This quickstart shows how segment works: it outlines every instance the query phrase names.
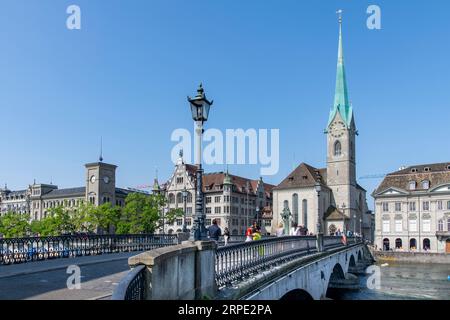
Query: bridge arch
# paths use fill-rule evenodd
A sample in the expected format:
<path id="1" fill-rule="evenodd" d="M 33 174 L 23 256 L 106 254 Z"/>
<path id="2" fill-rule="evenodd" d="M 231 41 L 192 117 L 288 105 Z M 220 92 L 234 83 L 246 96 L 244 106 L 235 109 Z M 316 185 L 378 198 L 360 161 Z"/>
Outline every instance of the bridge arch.
<path id="1" fill-rule="evenodd" d="M 349 267 L 356 267 L 356 265 L 355 256 L 352 254 L 351 253 L 349 263 Z"/>
<path id="2" fill-rule="evenodd" d="M 282 297 L 281 298 L 280 300 L 289 301 L 310 301 L 314 300 L 310 293 L 309 294 L 306 290 L 300 289 L 296 289 L 289 292 Z"/>

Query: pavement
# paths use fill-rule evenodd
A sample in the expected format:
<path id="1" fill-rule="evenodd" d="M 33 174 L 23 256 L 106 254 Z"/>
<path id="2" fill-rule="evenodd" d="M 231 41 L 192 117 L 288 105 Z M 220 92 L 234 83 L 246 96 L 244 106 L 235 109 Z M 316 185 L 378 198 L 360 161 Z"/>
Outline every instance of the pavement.
<path id="1" fill-rule="evenodd" d="M 29 263 L 0 266 L 0 300 L 21 300 L 25 299 L 40 300 L 104 300 L 110 298 L 115 288 L 122 279 L 129 271 L 128 258 L 139 253 L 133 252 L 131 253 L 109 254 L 94 256 L 90 256 L 74 258 L 49 260 Z M 68 280 L 72 273 L 67 273 L 67 268 L 74 265 L 80 267 L 81 289 L 69 289 L 67 285 Z"/>

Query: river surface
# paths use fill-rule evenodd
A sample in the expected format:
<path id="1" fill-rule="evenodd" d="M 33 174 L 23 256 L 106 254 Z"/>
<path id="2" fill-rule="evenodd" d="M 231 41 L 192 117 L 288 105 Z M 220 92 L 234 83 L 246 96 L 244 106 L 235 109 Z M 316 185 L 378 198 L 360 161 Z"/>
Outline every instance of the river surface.
<path id="1" fill-rule="evenodd" d="M 333 299 L 338 300 L 450 300 L 450 281 L 448 278 L 450 275 L 450 264 L 438 264 L 394 263 L 390 262 L 385 264 L 381 262 L 376 264 L 380 268 L 381 274 L 379 290 L 371 290 L 367 288 L 368 276 L 360 276 L 360 290 L 339 290 L 333 293 Z"/>

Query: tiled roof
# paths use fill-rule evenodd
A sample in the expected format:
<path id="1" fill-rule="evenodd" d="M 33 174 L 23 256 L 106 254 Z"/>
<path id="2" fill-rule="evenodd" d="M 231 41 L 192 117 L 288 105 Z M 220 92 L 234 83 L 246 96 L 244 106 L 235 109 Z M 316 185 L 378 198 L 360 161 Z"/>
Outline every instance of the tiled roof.
<path id="1" fill-rule="evenodd" d="M 255 195 L 260 180 L 254 180 L 234 175 L 230 174 L 229 175 L 235 188 L 235 192 L 243 193 L 247 193 L 247 181 L 249 185 L 249 194 Z M 203 174 L 203 187 L 205 192 L 211 191 L 212 193 L 215 189 L 215 186 L 222 186 L 226 174 L 223 172 L 219 172 L 217 173 Z M 270 193 L 274 186 L 264 183 L 264 188 L 267 197 L 270 197 Z"/>
<path id="2" fill-rule="evenodd" d="M 416 182 L 416 191 L 424 191 L 422 188 L 422 182 L 428 179 L 430 189 L 443 184 L 450 183 L 450 162 L 448 163 L 441 163 L 422 165 L 411 166 L 407 168 L 388 174 L 374 192 L 374 195 L 385 191 L 391 188 L 400 189 L 409 192 L 409 186 L 410 182 Z"/>
<path id="3" fill-rule="evenodd" d="M 78 196 L 84 196 L 85 194 L 86 188 L 84 187 L 80 187 L 76 188 L 58 189 L 54 189 L 45 195 L 41 197 L 45 199 L 49 198 L 58 197 Z"/>
<path id="4" fill-rule="evenodd" d="M 318 178 L 323 185 L 326 185 L 326 169 L 318 169 L 302 162 L 295 170 L 288 175 L 288 177 L 283 180 L 275 189 L 276 190 L 292 188 L 305 187 L 310 187 L 314 186 Z"/>

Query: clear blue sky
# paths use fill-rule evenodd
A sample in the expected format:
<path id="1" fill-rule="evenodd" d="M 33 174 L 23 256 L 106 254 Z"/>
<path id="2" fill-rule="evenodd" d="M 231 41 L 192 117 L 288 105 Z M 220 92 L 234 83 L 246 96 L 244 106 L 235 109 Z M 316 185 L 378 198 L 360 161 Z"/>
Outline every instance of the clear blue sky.
<path id="1" fill-rule="evenodd" d="M 45 183 L 52 181 L 61 187 L 84 186 L 84 163 L 97 161 L 100 139 L 103 135 L 105 161 L 119 165 L 117 175 L 119 187 L 129 187 L 152 183 L 156 166 L 162 179 L 166 179 L 173 170 L 169 155 L 174 143 L 169 140 L 175 128 L 193 128 L 185 96 L 194 94 L 199 82 L 203 82 L 208 96 L 216 101 L 207 126 L 218 128 L 279 128 L 281 137 L 281 167 L 278 175 L 265 178 L 276 185 L 290 172 L 294 163 L 306 162 L 319 168 L 326 165 L 326 138 L 323 132 L 333 100 L 337 53 L 338 27 L 335 10 L 344 9 L 344 49 L 349 89 L 360 134 L 357 144 L 358 176 L 390 172 L 402 165 L 450 161 L 448 130 L 450 115 L 450 25 L 448 1 L 386 1 L 210 0 L 107 0 L 43 0 L 37 1 L 3 0 L 0 9 L 0 85 L 1 135 L 0 184 L 7 182 L 11 189 L 23 188 L 35 180 Z M 66 7 L 71 4 L 80 5 L 82 12 L 82 31 L 69 31 L 66 27 Z M 373 31 L 366 28 L 366 10 L 369 4 L 378 4 L 382 10 L 382 31 Z M 232 173 L 259 178 L 259 166 L 231 166 Z M 379 181 L 362 179 L 361 184 L 371 192 Z M 224 169 L 220 167 L 206 167 L 207 171 Z"/>

